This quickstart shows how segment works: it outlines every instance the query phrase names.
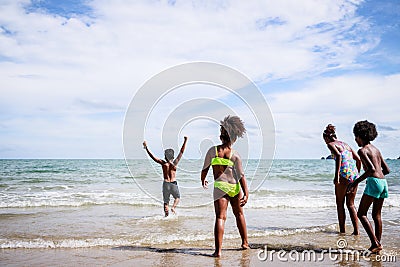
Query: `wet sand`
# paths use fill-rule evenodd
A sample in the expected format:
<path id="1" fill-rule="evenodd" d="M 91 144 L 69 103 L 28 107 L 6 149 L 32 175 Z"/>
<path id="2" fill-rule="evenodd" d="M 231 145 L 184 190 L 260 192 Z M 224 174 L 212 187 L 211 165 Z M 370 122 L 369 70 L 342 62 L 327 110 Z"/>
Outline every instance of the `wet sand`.
<path id="1" fill-rule="evenodd" d="M 321 253 L 324 249 L 328 251 L 329 247 L 318 247 L 318 241 L 314 235 L 306 235 L 303 244 L 292 245 L 289 239 L 281 239 L 278 244 L 275 239 L 270 243 L 266 243 L 264 238 L 254 238 L 250 244 L 251 249 L 242 250 L 234 246 L 237 241 L 238 245 L 241 240 L 229 240 L 223 250 L 222 258 L 212 258 L 213 249 L 212 245 L 199 247 L 194 243 L 183 244 L 175 248 L 170 248 L 166 246 L 129 246 L 64 249 L 1 249 L 0 254 L 1 266 L 339 266 L 397 266 L 396 257 L 388 258 L 383 262 L 375 254 L 368 257 L 352 258 L 346 258 L 345 254 L 341 254 L 337 252 L 329 253 Z M 399 251 L 384 251 L 380 255 L 399 254 Z M 308 253 L 303 257 L 302 252 L 312 250 L 316 253 L 310 257 Z M 268 248 L 268 256 L 266 259 L 265 247 Z M 360 252 L 363 250 L 356 248 L 351 248 Z M 332 237 L 333 243 L 338 237 Z M 362 244 L 367 244 L 364 239 Z M 350 243 L 349 248 L 353 247 Z"/>

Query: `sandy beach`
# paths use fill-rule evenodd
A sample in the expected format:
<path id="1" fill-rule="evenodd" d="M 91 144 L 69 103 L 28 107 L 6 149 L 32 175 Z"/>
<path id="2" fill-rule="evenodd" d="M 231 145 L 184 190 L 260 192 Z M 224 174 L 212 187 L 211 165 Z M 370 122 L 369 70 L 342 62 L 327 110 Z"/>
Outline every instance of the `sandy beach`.
<path id="1" fill-rule="evenodd" d="M 369 256 L 362 254 L 362 250 L 345 250 L 341 252 L 334 249 L 331 254 L 328 247 L 318 247 L 318 236 L 311 234 L 303 235 L 305 242 L 301 244 L 291 244 L 292 238 L 283 238 L 276 244 L 277 240 L 271 240 L 271 243 L 263 243 L 264 239 L 252 238 L 251 249 L 241 250 L 231 245 L 235 242 L 239 243 L 238 239 L 230 240 L 223 250 L 222 258 L 214 258 L 210 256 L 213 252 L 212 243 L 207 246 L 200 247 L 193 243 L 174 248 L 166 246 L 126 246 L 71 249 L 4 249 L 0 251 L 2 266 L 339 266 L 398 266 L 396 254 L 400 252 L 383 250 L 379 256 L 375 255 Z M 353 247 L 357 239 L 350 236 L 343 236 L 348 240 L 352 240 L 348 247 Z M 334 243 L 339 236 L 332 235 L 330 240 Z M 355 256 L 354 251 L 360 251 L 359 257 Z M 269 248 L 267 257 L 265 253 L 265 247 Z M 364 237 L 360 243 L 367 243 Z"/>

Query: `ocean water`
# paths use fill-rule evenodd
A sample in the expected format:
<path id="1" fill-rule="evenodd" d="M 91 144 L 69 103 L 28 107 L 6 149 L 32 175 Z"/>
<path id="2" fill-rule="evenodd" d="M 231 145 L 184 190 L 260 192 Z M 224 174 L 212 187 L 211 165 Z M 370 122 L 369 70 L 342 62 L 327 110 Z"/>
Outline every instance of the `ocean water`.
<path id="1" fill-rule="evenodd" d="M 36 160 L 0 160 L 0 249 L 38 249 L 143 246 L 152 246 L 168 248 L 187 246 L 213 247 L 214 211 L 212 201 L 212 183 L 207 191 L 202 189 L 200 181 L 201 160 L 181 160 L 177 174 L 177 178 L 182 198 L 175 215 L 164 218 L 161 197 L 162 176 L 160 167 L 149 160 L 132 160 L 127 163 L 123 160 Z M 249 201 L 245 208 L 245 214 L 250 242 L 278 244 L 290 241 L 294 245 L 314 244 L 318 247 L 333 247 L 332 239 L 337 237 L 337 219 L 333 184 L 334 160 L 276 160 L 272 162 L 249 160 L 245 162 L 245 171 L 251 191 Z M 399 251 L 400 238 L 398 234 L 400 223 L 400 160 L 387 160 L 392 173 L 386 176 L 389 186 L 389 198 L 385 200 L 382 213 L 383 225 L 382 242 L 387 250 Z M 233 214 L 229 208 L 224 237 L 224 246 L 239 246 L 240 241 Z M 355 247 L 369 247 L 368 238 L 360 224 L 361 237 L 356 240 L 349 236 L 352 231 L 350 219 L 347 214 L 347 237 Z M 359 202 L 364 188 L 362 183 L 357 192 L 356 207 Z M 212 182 L 211 170 L 207 179 Z"/>

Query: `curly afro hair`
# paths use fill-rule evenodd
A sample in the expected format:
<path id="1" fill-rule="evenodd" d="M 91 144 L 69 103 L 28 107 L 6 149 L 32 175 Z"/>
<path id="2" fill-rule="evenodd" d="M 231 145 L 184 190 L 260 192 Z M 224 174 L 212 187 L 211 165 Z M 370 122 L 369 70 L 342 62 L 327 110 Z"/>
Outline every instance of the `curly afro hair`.
<path id="1" fill-rule="evenodd" d="M 224 120 L 220 121 L 220 126 L 225 130 L 228 135 L 228 136 L 222 133 L 221 136 L 224 140 L 228 141 L 235 142 L 238 137 L 243 137 L 243 135 L 246 131 L 243 121 L 237 116 L 231 116 L 229 115 L 224 118 Z"/>
<path id="2" fill-rule="evenodd" d="M 332 138 L 337 138 L 336 134 L 335 130 L 336 132 L 336 127 L 334 125 L 330 124 L 329 123 L 326 127 L 326 128 L 323 133 L 323 137 L 325 138 L 334 139 Z"/>
<path id="3" fill-rule="evenodd" d="M 363 140 L 369 141 L 373 141 L 378 135 L 375 124 L 371 123 L 366 120 L 362 121 L 360 121 L 355 124 L 353 130 L 355 137 L 359 137 Z"/>

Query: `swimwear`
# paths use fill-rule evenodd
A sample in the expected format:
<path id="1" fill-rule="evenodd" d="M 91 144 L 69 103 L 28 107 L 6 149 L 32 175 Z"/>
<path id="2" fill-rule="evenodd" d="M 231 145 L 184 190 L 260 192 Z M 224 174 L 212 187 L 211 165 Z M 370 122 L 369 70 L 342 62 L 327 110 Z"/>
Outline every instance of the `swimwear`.
<path id="1" fill-rule="evenodd" d="M 351 150 L 348 149 L 346 144 L 342 142 L 340 142 L 342 148 L 342 152 L 340 152 L 341 156 L 341 164 L 339 172 L 341 177 L 345 178 L 346 179 L 351 183 L 352 182 L 358 178 L 358 172 L 355 160 L 353 159 Z"/>
<path id="2" fill-rule="evenodd" d="M 180 194 L 178 186 L 176 181 L 170 182 L 163 181 L 163 197 L 164 203 L 167 203 L 167 205 L 170 201 L 170 195 L 173 194 L 171 195 L 175 198 L 173 199 L 180 198 Z"/>
<path id="3" fill-rule="evenodd" d="M 239 194 L 240 192 L 240 186 L 239 182 L 235 184 L 233 184 L 223 181 L 215 181 L 214 184 L 214 188 L 217 188 L 229 195 L 231 197 L 233 197 Z"/>
<path id="4" fill-rule="evenodd" d="M 217 146 L 215 147 L 216 155 L 213 159 L 212 158 L 211 165 L 215 165 L 232 166 L 230 167 L 234 166 L 234 162 L 230 160 L 233 154 L 233 151 L 232 151 L 230 156 L 229 159 L 223 158 L 218 157 L 218 153 Z"/>
<path id="5" fill-rule="evenodd" d="M 238 181 L 236 184 L 232 184 L 224 181 L 215 181 L 214 184 L 214 188 L 217 188 L 229 195 L 230 197 L 234 197 L 240 193 L 240 185 Z M 229 159 L 218 157 L 218 152 L 217 147 L 215 147 L 216 155 L 211 161 L 211 165 L 219 165 L 233 167 L 234 163 L 231 159 L 232 156 L 234 152 L 233 149 L 229 158 Z"/>
<path id="6" fill-rule="evenodd" d="M 381 179 L 374 177 L 368 177 L 364 191 L 364 194 L 368 195 L 375 198 L 388 198 L 388 187 L 387 180 L 385 179 Z"/>

